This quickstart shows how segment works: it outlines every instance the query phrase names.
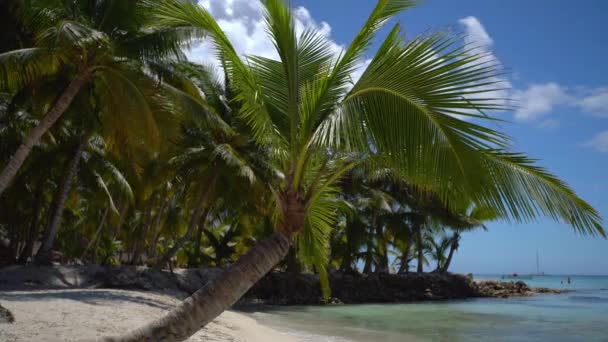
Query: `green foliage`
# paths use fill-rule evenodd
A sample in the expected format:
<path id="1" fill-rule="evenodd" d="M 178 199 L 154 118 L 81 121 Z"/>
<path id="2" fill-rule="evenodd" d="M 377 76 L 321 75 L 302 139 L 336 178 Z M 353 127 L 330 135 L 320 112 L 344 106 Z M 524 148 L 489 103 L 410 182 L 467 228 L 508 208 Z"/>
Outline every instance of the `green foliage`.
<path id="1" fill-rule="evenodd" d="M 175 265 L 224 266 L 233 262 L 256 243 L 276 230 L 295 238 L 298 259 L 307 271 L 319 272 L 324 296 L 329 296 L 328 265 L 351 271 L 363 259 L 378 272 L 389 266 L 389 254 L 405 267 L 417 252 L 437 260 L 440 269 L 446 262 L 446 250 L 455 245 L 449 236 L 484 227 L 495 219 L 525 222 L 545 216 L 570 224 L 577 233 L 605 236 L 598 213 L 563 182 L 523 154 L 511 150 L 510 138 L 489 127 L 497 110 L 508 110 L 505 99 L 493 98 L 501 69 L 451 35 L 441 33 L 405 39 L 397 24 L 387 34 L 361 78 L 354 83 L 352 77 L 384 25 L 415 2 L 404 0 L 379 0 L 364 25 L 345 49 L 337 53 L 324 35 L 311 29 L 297 32 L 292 11 L 282 0 L 263 0 L 265 23 L 280 60 L 239 55 L 214 18 L 195 2 L 176 0 L 97 0 L 93 1 L 27 0 L 12 9 L 6 23 L 25 45 L 18 46 L 15 39 L 0 42 L 0 165 L 4 165 L 29 130 L 36 125 L 72 78 L 81 73 L 92 73 L 92 80 L 81 90 L 60 121 L 36 147 L 8 191 L 0 199 L 0 231 L 22 250 L 32 226 L 37 239 L 54 209 L 56 194 L 75 138 L 90 133 L 90 139 L 80 161 L 80 169 L 70 192 L 56 246 L 68 259 L 109 264 L 150 262 L 168 252 L 186 232 L 201 195 L 218 176 L 193 235 L 172 261 Z M 220 70 L 186 61 L 182 51 L 197 38 L 205 38 L 216 48 Z M 32 207 L 39 189 L 42 194 L 39 209 Z M 108 220 L 99 219 L 107 207 Z M 83 254 L 92 240 L 91 251 Z"/>

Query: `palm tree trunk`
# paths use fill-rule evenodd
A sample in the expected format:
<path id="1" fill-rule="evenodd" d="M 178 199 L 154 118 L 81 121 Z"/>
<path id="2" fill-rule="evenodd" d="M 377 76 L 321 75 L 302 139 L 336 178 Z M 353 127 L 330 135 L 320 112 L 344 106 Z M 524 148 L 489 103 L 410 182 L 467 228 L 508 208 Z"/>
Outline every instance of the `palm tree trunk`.
<path id="1" fill-rule="evenodd" d="M 201 245 L 201 241 L 205 224 L 206 222 L 206 216 L 209 214 L 207 213 L 201 216 L 205 218 L 199 220 L 197 232 L 195 239 L 194 251 L 193 260 L 189 260 L 189 264 L 188 267 L 200 267 L 202 256 Z"/>
<path id="2" fill-rule="evenodd" d="M 142 229 L 143 229 L 141 236 L 137 238 L 133 248 L 133 253 L 131 261 L 131 265 L 135 265 L 139 264 L 143 247 L 145 244 L 146 237 L 148 233 L 149 228 L 152 223 L 152 210 L 154 206 L 155 198 L 151 197 L 146 208 L 144 225 Z"/>
<path id="3" fill-rule="evenodd" d="M 460 234 L 456 232 L 455 232 L 452 238 L 452 242 L 450 246 L 450 251 L 446 260 L 443 266 L 440 270 L 441 273 L 447 272 L 451 263 L 454 253 L 458 248 L 459 246 Z"/>
<path id="4" fill-rule="evenodd" d="M 64 113 L 80 90 L 92 77 L 92 74 L 88 72 L 82 72 L 73 79 L 52 107 L 38 124 L 28 135 L 6 165 L 0 175 L 0 196 L 4 192 L 11 182 L 30 153 L 33 147 L 39 142 L 42 137 Z"/>
<path id="5" fill-rule="evenodd" d="M 286 272 L 290 273 L 299 274 L 302 272 L 302 268 L 299 262 L 298 263 L 297 254 L 295 248 L 292 246 L 289 251 L 286 259 L 287 265 Z"/>
<path id="6" fill-rule="evenodd" d="M 156 248 L 160 235 L 160 226 L 162 215 L 165 209 L 170 201 L 170 197 L 167 196 L 161 205 L 154 220 L 154 224 L 152 228 L 152 240 L 148 253 L 153 260 L 156 256 Z"/>
<path id="7" fill-rule="evenodd" d="M 422 237 L 422 228 L 419 224 L 416 228 L 416 234 L 417 252 L 418 256 L 417 257 L 417 273 L 423 273 L 423 269 L 424 255 Z"/>
<path id="8" fill-rule="evenodd" d="M 398 271 L 399 274 L 404 274 L 409 272 L 409 257 L 411 246 L 411 244 L 409 244 L 406 249 L 402 252 L 400 263 L 400 267 Z"/>
<path id="9" fill-rule="evenodd" d="M 109 210 L 109 207 L 106 207 L 103 212 L 100 222 L 91 240 L 90 240 L 82 254 L 82 259 L 84 259 L 91 248 L 98 240 L 98 237 L 106 222 Z M 93 260 L 95 259 L 94 257 Z"/>
<path id="10" fill-rule="evenodd" d="M 217 277 L 209 282 L 201 288 L 166 315 L 147 325 L 120 337 L 106 338 L 102 340 L 106 342 L 175 341 L 183 341 L 195 333 L 218 316 L 227 308 L 235 303 L 242 296 L 258 281 L 271 270 L 287 255 L 290 245 L 290 239 L 281 232 L 276 232 L 270 237 L 255 246 L 247 253 L 240 258 Z"/>
<path id="11" fill-rule="evenodd" d="M 388 273 L 389 271 L 387 251 L 387 245 L 386 241 L 383 236 L 383 230 L 381 225 L 377 225 L 375 228 L 376 234 L 378 259 L 376 267 L 376 273 Z"/>
<path id="12" fill-rule="evenodd" d="M 44 233 L 41 246 L 36 255 L 35 259 L 35 263 L 40 264 L 47 264 L 51 263 L 50 256 L 61 221 L 66 202 L 72 186 L 72 184 L 77 173 L 80 160 L 83 152 L 89 140 L 91 133 L 87 133 L 81 137 L 75 152 L 67 167 L 67 169 L 57 191 L 57 199 L 51 219 Z"/>
<path id="13" fill-rule="evenodd" d="M 41 177 L 38 182 L 36 190 L 35 199 L 35 205 L 33 213 L 32 218 L 30 229 L 27 237 L 25 246 L 20 255 L 17 262 L 21 264 L 26 264 L 28 260 L 32 255 L 33 249 L 37 236 L 38 236 L 39 226 L 40 213 L 42 209 L 44 197 L 44 188 L 45 178 Z"/>
<path id="14" fill-rule="evenodd" d="M 161 268 L 168 263 L 173 256 L 177 253 L 190 238 L 195 229 L 200 217 L 205 204 L 206 204 L 211 193 L 219 177 L 219 173 L 220 172 L 216 171 L 211 181 L 206 190 L 202 193 L 196 206 L 194 210 L 187 230 L 185 234 L 176 241 L 175 243 L 159 261 L 156 265 L 156 267 Z M 205 215 L 209 212 L 205 209 Z"/>

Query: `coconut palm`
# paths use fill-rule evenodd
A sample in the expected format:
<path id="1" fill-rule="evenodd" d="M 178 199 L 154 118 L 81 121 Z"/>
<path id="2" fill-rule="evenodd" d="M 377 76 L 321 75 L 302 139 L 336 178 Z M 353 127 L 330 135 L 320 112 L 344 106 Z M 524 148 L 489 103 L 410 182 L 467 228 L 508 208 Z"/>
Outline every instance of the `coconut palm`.
<path id="1" fill-rule="evenodd" d="M 292 243 L 296 242 L 301 262 L 315 265 L 323 280 L 326 273 L 328 239 L 336 217 L 338 180 L 358 163 L 370 167 L 390 167 L 414 186 L 435 191 L 445 204 L 457 196 L 472 198 L 477 202 L 486 203 L 520 221 L 546 214 L 569 223 L 578 231 L 603 234 L 598 214 L 563 183 L 522 155 L 505 152 L 509 145 L 504 135 L 474 122 L 459 120 L 454 114 L 490 121 L 481 111 L 503 109 L 500 101 L 487 94 L 498 70 L 481 56 L 458 45 L 458 40 L 442 34 L 419 37 L 409 41 L 403 39 L 398 25 L 391 30 L 360 79 L 353 86 L 351 76 L 380 27 L 396 14 L 413 5 L 411 0 L 380 0 L 361 30 L 347 48 L 336 56 L 324 36 L 310 29 L 298 34 L 291 10 L 280 0 L 263 1 L 268 32 L 275 46 L 280 61 L 250 55 L 243 60 L 209 13 L 197 4 L 175 0 L 168 0 L 158 7 L 157 25 L 181 27 L 192 26 L 208 32 L 235 93 L 235 99 L 240 105 L 238 116 L 250 127 L 255 143 L 272 151 L 273 161 L 280 172 L 269 187 L 274 196 L 276 211 L 274 215 L 275 233 L 257 245 L 165 316 L 112 341 L 164 340 L 177 341 L 186 339 L 234 303 L 254 284 L 286 256 Z"/>
<path id="2" fill-rule="evenodd" d="M 494 209 L 481 206 L 477 206 L 473 204 L 467 204 L 460 210 L 460 214 L 454 215 L 455 217 L 448 223 L 448 227 L 453 231 L 450 241 L 449 253 L 442 267 L 438 269 L 441 272 L 447 272 L 451 263 L 454 254 L 458 249 L 462 233 L 472 231 L 478 229 L 482 229 L 487 230 L 485 223 L 499 219 L 500 217 Z"/>
<path id="3" fill-rule="evenodd" d="M 0 92 L 18 93 L 35 85 L 50 81 L 57 82 L 61 91 L 44 106 L 42 119 L 30 131 L 0 173 L 0 195 L 8 187 L 32 149 L 63 115 L 81 91 L 87 87 L 92 88 L 101 104 L 109 104 L 120 100 L 126 108 L 138 107 L 136 113 L 149 113 L 144 94 L 134 81 L 142 78 L 142 66 L 157 63 L 169 58 L 179 58 L 183 56 L 181 50 L 185 38 L 189 38 L 191 32 L 185 29 L 151 28 L 151 10 L 158 1 L 140 0 L 129 1 L 103 0 L 88 1 L 36 0 L 27 0 L 19 3 L 13 11 L 19 22 L 30 30 L 32 38 L 31 44 L 18 49 L 0 53 Z M 147 130 L 154 130 L 155 126 L 151 119 L 139 116 L 139 125 L 147 125 Z M 113 115 L 126 114 L 122 112 L 105 112 L 103 118 Z"/>

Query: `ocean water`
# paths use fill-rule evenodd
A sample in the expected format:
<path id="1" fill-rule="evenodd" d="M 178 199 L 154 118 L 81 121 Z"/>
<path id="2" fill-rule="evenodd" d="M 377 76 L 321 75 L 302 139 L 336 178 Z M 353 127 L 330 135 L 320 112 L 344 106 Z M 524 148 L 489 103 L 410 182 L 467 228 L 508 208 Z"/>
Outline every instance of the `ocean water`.
<path id="1" fill-rule="evenodd" d="M 383 304 L 277 307 L 266 308 L 251 315 L 261 323 L 297 337 L 303 341 L 385 341 L 389 342 L 414 341 L 608 341 L 608 276 L 571 276 L 572 283 L 568 285 L 565 276 L 536 276 L 530 280 L 523 280 L 531 286 L 570 289 L 576 292 L 560 294 L 548 294 L 522 298 L 494 299 L 475 299 L 441 302 L 429 302 L 406 304 Z M 499 275 L 477 275 L 475 279 L 500 279 Z"/>

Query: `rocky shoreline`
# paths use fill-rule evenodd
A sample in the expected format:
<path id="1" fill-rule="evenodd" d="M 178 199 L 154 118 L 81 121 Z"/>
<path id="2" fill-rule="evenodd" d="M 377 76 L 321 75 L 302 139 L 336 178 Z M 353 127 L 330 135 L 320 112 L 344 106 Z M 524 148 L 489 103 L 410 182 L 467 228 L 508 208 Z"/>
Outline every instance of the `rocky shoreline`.
<path id="1" fill-rule="evenodd" d="M 350 304 L 375 303 L 391 303 L 488 297 L 500 298 L 529 296 L 540 293 L 560 293 L 565 291 L 543 288 L 531 288 L 521 281 L 515 282 L 493 281 L 474 281 L 472 277 L 458 274 L 412 273 L 402 275 L 390 274 L 365 274 L 332 272 L 330 276 L 331 294 L 330 302 Z M 219 273 L 222 269 L 179 269 L 172 272 L 140 267 L 104 267 L 96 265 L 60 266 L 48 267 L 26 266 L 14 266 L 0 269 L 0 291 L 16 291 L 43 289 L 103 288 L 173 293 L 182 295 L 192 293 Z M 299 305 L 320 304 L 324 303 L 317 275 L 311 274 L 291 274 L 283 272 L 272 272 L 265 277 L 248 292 L 238 304 L 257 303 L 275 305 Z"/>

